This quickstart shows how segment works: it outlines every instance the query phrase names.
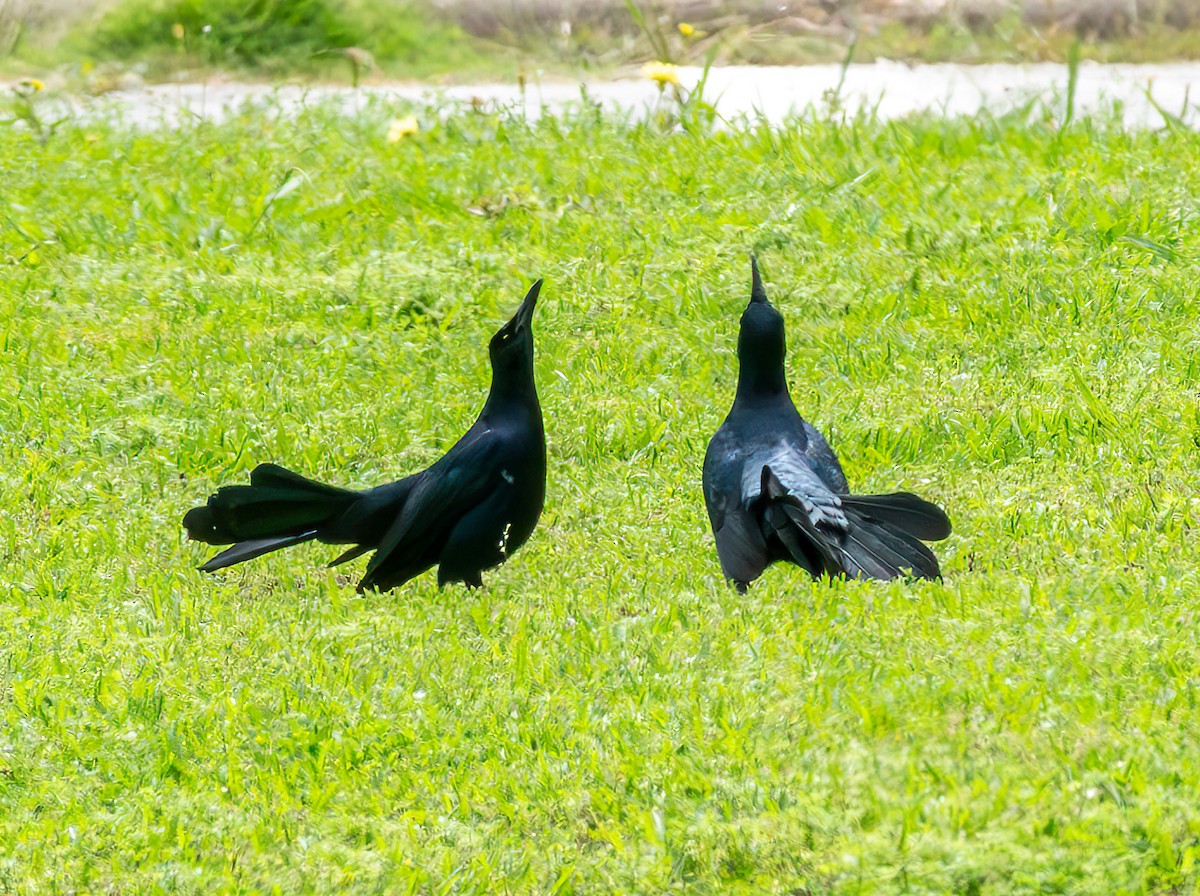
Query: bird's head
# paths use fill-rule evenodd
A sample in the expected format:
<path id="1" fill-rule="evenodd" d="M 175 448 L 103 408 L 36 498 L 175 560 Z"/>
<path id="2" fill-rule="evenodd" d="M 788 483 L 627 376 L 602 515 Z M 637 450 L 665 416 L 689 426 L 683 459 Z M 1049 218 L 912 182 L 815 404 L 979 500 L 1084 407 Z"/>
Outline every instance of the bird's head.
<path id="1" fill-rule="evenodd" d="M 782 368 L 786 348 L 785 331 L 783 317 L 768 300 L 754 256 L 751 256 L 752 270 L 752 289 L 751 298 L 741 318 L 738 345 L 738 357 L 743 366 L 750 365 L 762 369 Z"/>
<path id="2" fill-rule="evenodd" d="M 523 372 L 532 373 L 533 339 L 531 324 L 537 300 L 543 282 L 540 278 L 531 287 L 514 316 L 494 334 L 490 342 L 489 351 L 494 376 L 507 374 L 513 376 Z"/>

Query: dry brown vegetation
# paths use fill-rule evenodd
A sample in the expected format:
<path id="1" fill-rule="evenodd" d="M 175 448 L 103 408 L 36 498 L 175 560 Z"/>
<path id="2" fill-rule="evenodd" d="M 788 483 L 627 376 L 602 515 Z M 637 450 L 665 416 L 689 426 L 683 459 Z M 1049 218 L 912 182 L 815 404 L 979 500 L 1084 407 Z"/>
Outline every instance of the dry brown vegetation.
<path id="1" fill-rule="evenodd" d="M 1112 61 L 1159 60 L 1200 56 L 1200 0 L 631 0 L 583 0 L 416 0 L 364 0 L 359 6 L 402 21 L 424 5 L 426 17 L 498 45 L 516 46 L 550 60 L 601 68 L 654 57 L 697 62 L 712 52 L 716 63 L 796 63 L 842 59 L 849 44 L 858 43 L 855 59 L 890 58 L 935 61 L 1010 61 L 1064 58 L 1064 48 L 1081 38 L 1086 57 Z M 68 34 L 88 33 L 88 24 L 107 8 L 124 7 L 152 0 L 0 0 L 0 58 L 11 56 L 19 43 L 53 47 Z M 676 30 L 681 22 L 695 27 L 696 33 L 686 39 Z"/>
<path id="2" fill-rule="evenodd" d="M 1051 26 L 1098 38 L 1126 37 L 1151 24 L 1187 29 L 1200 21 L 1200 0 L 852 0 L 779 2 L 775 0 L 661 0 L 639 4 L 650 21 L 669 29 L 684 21 L 710 33 L 735 26 L 786 33 L 847 34 L 895 23 L 919 29 L 946 22 L 972 29 L 985 29 L 1008 17 L 1039 27 Z M 471 33 L 486 37 L 581 28 L 600 29 L 614 35 L 637 30 L 625 0 L 511 0 L 507 3 L 488 0 L 437 0 L 437 6 Z"/>
<path id="3" fill-rule="evenodd" d="M 0 55 L 10 52 L 27 29 L 35 29 L 59 33 L 71 24 L 94 14 L 102 0 L 0 0 Z"/>

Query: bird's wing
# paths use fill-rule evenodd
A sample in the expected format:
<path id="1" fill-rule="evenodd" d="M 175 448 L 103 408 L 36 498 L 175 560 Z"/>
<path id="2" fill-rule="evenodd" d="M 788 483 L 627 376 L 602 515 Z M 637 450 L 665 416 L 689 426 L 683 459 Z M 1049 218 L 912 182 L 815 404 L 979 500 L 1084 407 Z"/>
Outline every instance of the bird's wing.
<path id="1" fill-rule="evenodd" d="M 806 454 L 798 451 L 786 441 L 781 441 L 769 449 L 756 452 L 743 470 L 743 492 L 748 503 L 756 501 L 763 492 L 764 468 L 768 467 L 786 492 L 797 499 L 813 526 L 842 531 L 848 525 L 841 506 L 841 499 L 830 488 L 815 469 Z"/>
<path id="2" fill-rule="evenodd" d="M 724 575 L 729 579 L 741 583 L 749 583 L 759 576 L 768 564 L 767 546 L 754 516 L 738 507 L 731 512 L 719 511 L 713 522 L 713 528 L 719 561 Z"/>
<path id="3" fill-rule="evenodd" d="M 823 434 L 807 421 L 803 421 L 803 430 L 807 438 L 807 442 L 804 453 L 811 463 L 813 468 L 827 486 L 836 493 L 845 495 L 849 490 L 848 483 L 839 461 Z"/>
<path id="4" fill-rule="evenodd" d="M 447 534 L 464 513 L 485 499 L 498 476 L 503 454 L 503 444 L 497 433 L 483 424 L 471 429 L 445 456 L 418 477 L 399 515 L 382 538 L 359 586 L 360 590 L 399 584 L 432 565 Z"/>
<path id="5" fill-rule="evenodd" d="M 741 467 L 744 457 L 737 443 L 722 426 L 710 442 L 703 466 L 703 481 L 705 500 L 723 574 L 729 579 L 743 586 L 758 577 L 769 563 L 767 546 L 756 520 L 741 492 Z"/>

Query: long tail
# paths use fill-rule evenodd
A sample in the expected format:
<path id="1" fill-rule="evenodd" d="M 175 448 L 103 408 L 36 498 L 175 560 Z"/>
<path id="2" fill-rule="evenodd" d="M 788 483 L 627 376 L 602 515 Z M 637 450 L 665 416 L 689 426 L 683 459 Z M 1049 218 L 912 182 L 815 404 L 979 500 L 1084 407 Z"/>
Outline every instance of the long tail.
<path id="1" fill-rule="evenodd" d="M 213 545 L 233 545 L 204 564 L 200 570 L 211 572 L 246 561 L 281 548 L 318 538 L 323 528 L 346 511 L 361 496 L 356 492 L 319 483 L 272 464 L 262 464 L 252 472 L 250 486 L 224 486 L 208 499 L 207 504 L 190 510 L 182 520 L 190 538 Z"/>
<path id="2" fill-rule="evenodd" d="M 768 499 L 764 513 L 764 520 L 794 561 L 814 575 L 844 576 L 854 578 L 889 579 L 905 576 L 939 580 L 940 570 L 936 557 L 921 539 L 938 540 L 950 535 L 951 525 L 945 513 L 935 505 L 908 493 L 867 496 L 837 495 L 840 514 L 825 507 L 815 508 L 789 492 L 766 465 L 762 474 L 762 492 Z"/>

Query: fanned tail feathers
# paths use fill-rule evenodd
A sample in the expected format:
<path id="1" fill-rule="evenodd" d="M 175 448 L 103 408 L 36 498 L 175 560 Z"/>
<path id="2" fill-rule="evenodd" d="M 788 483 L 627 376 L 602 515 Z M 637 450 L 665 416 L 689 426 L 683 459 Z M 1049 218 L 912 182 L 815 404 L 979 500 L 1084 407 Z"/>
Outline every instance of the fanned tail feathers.
<path id="1" fill-rule="evenodd" d="M 933 541 L 942 540 L 950 535 L 952 527 L 948 516 L 936 505 L 910 493 L 902 492 L 885 495 L 839 495 L 843 507 L 858 512 L 861 516 L 890 525 L 918 539 Z"/>
<path id="2" fill-rule="evenodd" d="M 201 569 L 210 572 L 246 561 L 281 548 L 320 537 L 322 527 L 342 514 L 359 496 L 356 492 L 319 483 L 273 464 L 261 464 L 251 474 L 251 485 L 224 486 L 210 497 L 206 505 L 194 508 L 185 515 L 183 522 L 190 538 L 210 544 L 232 546 L 207 562 Z"/>
<path id="3" fill-rule="evenodd" d="M 944 539 L 950 533 L 950 521 L 940 508 L 913 495 L 905 493 L 876 496 L 837 496 L 843 519 L 826 518 L 814 523 L 811 511 L 800 498 L 788 492 L 767 465 L 762 471 L 762 494 L 767 499 L 763 514 L 764 522 L 794 562 L 807 570 L 815 577 L 822 575 L 885 580 L 905 576 L 932 579 L 940 579 L 940 569 L 935 555 L 920 539 Z"/>

